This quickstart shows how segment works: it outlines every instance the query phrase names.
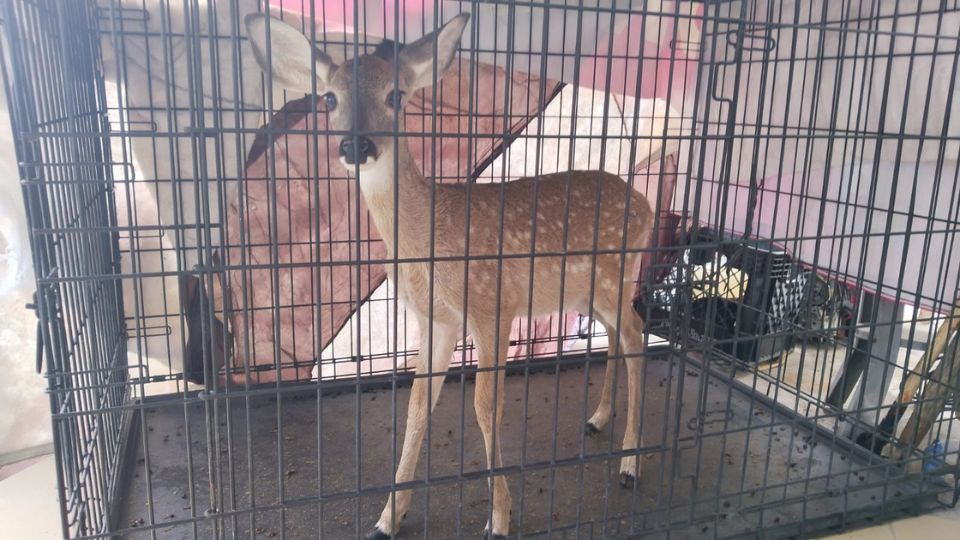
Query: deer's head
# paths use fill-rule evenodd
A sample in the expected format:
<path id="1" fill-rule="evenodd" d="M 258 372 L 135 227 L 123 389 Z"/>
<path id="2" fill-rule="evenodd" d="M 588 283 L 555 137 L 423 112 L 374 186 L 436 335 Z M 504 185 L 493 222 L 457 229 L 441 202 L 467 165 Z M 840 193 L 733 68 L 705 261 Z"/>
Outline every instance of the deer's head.
<path id="1" fill-rule="evenodd" d="M 452 62 L 469 16 L 465 12 L 452 19 L 439 29 L 396 51 L 393 46 L 379 47 L 376 53 L 362 55 L 338 65 L 325 53 L 316 49 L 305 35 L 290 25 L 262 14 L 248 15 L 245 20 L 253 51 L 261 68 L 272 77 L 273 81 L 288 90 L 320 96 L 329 112 L 328 124 L 331 130 L 342 132 L 337 143 L 341 161 L 349 171 L 370 169 L 379 161 L 393 159 L 397 139 L 392 135 L 398 125 L 401 131 L 404 125 L 402 112 L 408 97 L 415 91 L 433 83 L 435 72 L 438 79 Z"/>

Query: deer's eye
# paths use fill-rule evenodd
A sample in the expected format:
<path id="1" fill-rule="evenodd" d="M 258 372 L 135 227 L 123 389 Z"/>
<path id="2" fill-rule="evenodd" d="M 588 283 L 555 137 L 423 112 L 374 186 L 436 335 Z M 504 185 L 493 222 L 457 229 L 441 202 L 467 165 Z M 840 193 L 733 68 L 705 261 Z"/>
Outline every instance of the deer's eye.
<path id="1" fill-rule="evenodd" d="M 335 109 L 338 103 L 335 95 L 331 93 L 327 93 L 322 96 L 327 111 L 331 111 Z"/>
<path id="2" fill-rule="evenodd" d="M 386 101 L 388 105 L 396 110 L 400 110 L 402 107 L 403 98 L 405 94 L 403 91 L 397 90 L 392 90 L 388 95 Z"/>

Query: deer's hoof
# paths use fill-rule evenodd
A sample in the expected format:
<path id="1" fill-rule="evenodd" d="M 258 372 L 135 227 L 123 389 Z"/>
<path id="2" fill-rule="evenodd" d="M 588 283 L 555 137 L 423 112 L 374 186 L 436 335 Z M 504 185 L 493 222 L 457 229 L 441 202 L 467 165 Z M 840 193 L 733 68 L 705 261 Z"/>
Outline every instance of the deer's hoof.
<path id="1" fill-rule="evenodd" d="M 628 489 L 632 489 L 635 483 L 635 475 L 625 472 L 621 472 L 619 478 L 619 482 L 621 486 Z"/>
<path id="2" fill-rule="evenodd" d="M 497 534 L 491 534 L 489 530 L 484 530 L 482 538 L 485 540 L 506 540 L 508 536 Z"/>
<path id="3" fill-rule="evenodd" d="M 591 422 L 587 421 L 585 425 L 585 433 L 588 435 L 594 435 L 600 433 L 601 429 L 596 426 Z"/>
<path id="4" fill-rule="evenodd" d="M 375 527 L 373 530 L 366 534 L 365 540 L 391 540 L 392 536 L 383 532 L 378 528 Z"/>

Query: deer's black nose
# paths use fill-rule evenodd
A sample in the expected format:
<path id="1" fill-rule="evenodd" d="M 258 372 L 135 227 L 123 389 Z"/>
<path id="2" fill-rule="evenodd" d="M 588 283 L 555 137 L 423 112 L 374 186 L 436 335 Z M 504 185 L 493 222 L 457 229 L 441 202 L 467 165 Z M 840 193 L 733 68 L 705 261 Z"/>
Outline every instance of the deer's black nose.
<path id="1" fill-rule="evenodd" d="M 376 148 L 374 144 L 369 138 L 362 136 L 346 137 L 341 141 L 339 147 L 339 153 L 345 160 L 348 164 L 362 164 L 366 163 L 368 157 L 374 156 L 376 152 Z"/>

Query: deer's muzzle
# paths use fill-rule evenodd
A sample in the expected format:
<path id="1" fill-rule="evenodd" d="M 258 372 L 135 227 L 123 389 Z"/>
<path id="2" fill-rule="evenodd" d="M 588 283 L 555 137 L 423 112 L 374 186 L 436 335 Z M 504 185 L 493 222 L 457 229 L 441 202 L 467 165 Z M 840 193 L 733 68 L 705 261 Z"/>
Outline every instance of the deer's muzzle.
<path id="1" fill-rule="evenodd" d="M 364 136 L 352 136 L 350 137 L 345 137 L 341 142 L 339 146 L 339 154 L 349 165 L 360 164 L 366 164 L 368 157 L 376 158 L 376 146 L 370 139 Z"/>

